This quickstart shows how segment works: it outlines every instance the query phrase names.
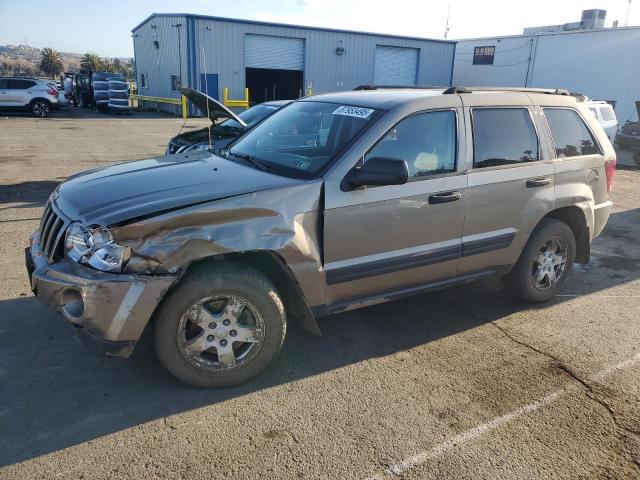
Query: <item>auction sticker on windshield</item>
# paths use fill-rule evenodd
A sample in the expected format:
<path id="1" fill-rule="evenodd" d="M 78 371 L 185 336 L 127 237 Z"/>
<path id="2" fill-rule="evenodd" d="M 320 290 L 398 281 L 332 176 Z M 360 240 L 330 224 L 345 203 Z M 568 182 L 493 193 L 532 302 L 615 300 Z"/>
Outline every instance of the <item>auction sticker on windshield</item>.
<path id="1" fill-rule="evenodd" d="M 332 113 L 335 115 L 339 115 L 348 116 L 366 119 L 376 110 L 366 108 L 350 106 L 340 106 Z"/>

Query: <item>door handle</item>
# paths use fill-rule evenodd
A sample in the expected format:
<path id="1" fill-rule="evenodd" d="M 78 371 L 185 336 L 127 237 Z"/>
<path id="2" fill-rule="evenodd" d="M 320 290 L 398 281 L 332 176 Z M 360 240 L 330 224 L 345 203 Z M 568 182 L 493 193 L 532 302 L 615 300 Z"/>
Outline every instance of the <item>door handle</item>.
<path id="1" fill-rule="evenodd" d="M 452 192 L 446 192 L 430 195 L 428 199 L 430 204 L 438 204 L 451 202 L 456 201 L 461 199 L 461 195 L 460 192 L 454 191 Z"/>
<path id="2" fill-rule="evenodd" d="M 549 178 L 534 178 L 536 179 L 531 179 L 527 180 L 526 184 L 527 188 L 534 188 L 546 186 L 551 184 L 551 179 Z"/>

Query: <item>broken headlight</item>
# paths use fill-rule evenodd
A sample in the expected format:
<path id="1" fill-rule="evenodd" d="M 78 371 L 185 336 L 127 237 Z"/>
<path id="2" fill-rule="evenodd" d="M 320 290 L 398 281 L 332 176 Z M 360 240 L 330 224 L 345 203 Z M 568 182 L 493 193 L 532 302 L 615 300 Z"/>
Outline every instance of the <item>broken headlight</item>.
<path id="1" fill-rule="evenodd" d="M 65 238 L 65 252 L 68 257 L 79 263 L 87 264 L 98 270 L 112 272 L 121 272 L 129 253 L 128 247 L 124 247 L 116 243 L 109 229 L 101 228 L 90 229 L 83 225 L 77 222 L 71 224 L 67 230 Z"/>

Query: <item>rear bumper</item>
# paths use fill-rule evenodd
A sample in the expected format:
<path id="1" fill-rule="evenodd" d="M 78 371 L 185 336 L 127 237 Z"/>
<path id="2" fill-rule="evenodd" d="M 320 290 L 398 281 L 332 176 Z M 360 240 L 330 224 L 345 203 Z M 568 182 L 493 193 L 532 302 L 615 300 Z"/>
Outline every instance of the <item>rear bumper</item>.
<path id="1" fill-rule="evenodd" d="M 594 205 L 593 209 L 594 217 L 593 233 L 592 238 L 597 237 L 601 233 L 605 226 L 607 222 L 611 212 L 613 204 L 610 200 L 602 203 Z"/>
<path id="2" fill-rule="evenodd" d="M 152 276 L 105 273 L 78 264 L 66 258 L 54 264 L 49 264 L 40 252 L 37 232 L 32 239 L 32 244 L 25 252 L 25 260 L 32 290 L 39 300 L 60 313 L 77 328 L 84 343 L 100 353 L 115 356 L 125 357 L 129 356 L 154 311 L 168 289 L 176 280 L 176 276 Z"/>

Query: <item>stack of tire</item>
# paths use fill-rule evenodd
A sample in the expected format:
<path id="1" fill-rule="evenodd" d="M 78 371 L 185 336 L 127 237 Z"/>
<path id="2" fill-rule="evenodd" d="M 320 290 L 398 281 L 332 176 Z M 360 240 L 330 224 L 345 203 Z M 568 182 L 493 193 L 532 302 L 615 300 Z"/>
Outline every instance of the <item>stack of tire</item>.
<path id="1" fill-rule="evenodd" d="M 108 107 L 111 113 L 129 113 L 128 86 L 123 77 L 119 75 L 111 75 L 108 80 L 108 89 L 109 96 Z"/>
<path id="2" fill-rule="evenodd" d="M 107 112 L 109 108 L 108 104 L 109 102 L 109 84 L 108 79 L 111 74 L 103 72 L 93 72 L 92 75 L 93 101 L 97 111 L 103 112 Z"/>

